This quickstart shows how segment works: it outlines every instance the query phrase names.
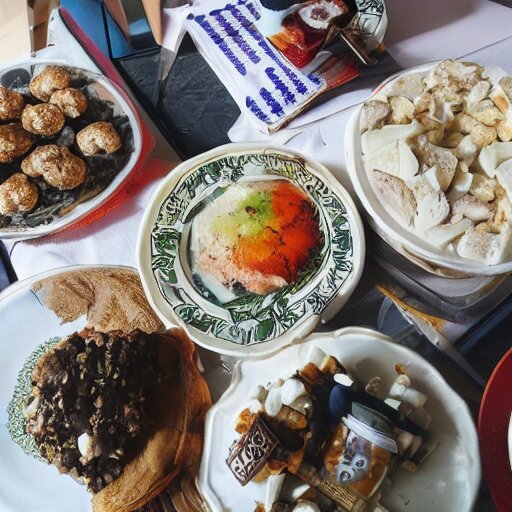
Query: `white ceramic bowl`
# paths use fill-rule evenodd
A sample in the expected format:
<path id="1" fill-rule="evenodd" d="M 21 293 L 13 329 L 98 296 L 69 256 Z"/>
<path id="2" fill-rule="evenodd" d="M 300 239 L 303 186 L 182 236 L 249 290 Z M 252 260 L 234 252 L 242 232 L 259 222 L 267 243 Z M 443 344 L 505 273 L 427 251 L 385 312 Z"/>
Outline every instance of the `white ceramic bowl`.
<path id="1" fill-rule="evenodd" d="M 140 227 L 137 251 L 138 265 L 143 285 L 150 304 L 167 326 L 177 324 L 185 328 L 190 336 L 196 343 L 220 353 L 242 357 L 267 355 L 310 334 L 319 321 L 327 321 L 345 304 L 360 279 L 364 261 L 364 234 L 361 220 L 349 195 L 324 166 L 297 152 L 282 148 L 248 144 L 228 144 L 182 163 L 164 179 L 149 202 Z M 188 240 L 193 218 L 219 189 L 241 180 L 266 180 L 275 178 L 288 179 L 306 193 L 318 208 L 320 229 L 325 240 L 317 265 L 309 269 L 294 283 L 266 296 L 241 296 L 227 303 L 217 304 L 194 282 L 188 252 Z"/>
<path id="2" fill-rule="evenodd" d="M 93 81 L 91 86 L 101 98 L 112 102 L 115 115 L 125 114 L 128 118 L 133 136 L 133 149 L 127 162 L 116 174 L 110 184 L 95 196 L 76 205 L 74 209 L 61 216 L 55 216 L 54 220 L 46 224 L 21 230 L 8 228 L 0 229 L 0 239 L 29 239 L 47 235 L 63 229 L 75 223 L 102 206 L 123 183 L 127 178 L 139 159 L 142 148 L 142 134 L 138 115 L 122 90 L 104 76 L 85 69 L 75 68 L 66 62 L 48 61 L 35 58 L 32 61 L 15 65 L 5 69 L 0 70 L 0 78 L 7 73 L 17 69 L 27 70 L 31 75 L 35 66 L 53 65 L 78 70 Z"/>
<path id="3" fill-rule="evenodd" d="M 244 360 L 235 367 L 231 385 L 207 414 L 205 430 L 205 444 L 200 471 L 199 483 L 202 493 L 214 512 L 253 512 L 256 502 L 265 502 L 265 483 L 250 482 L 242 488 L 226 464 L 230 446 L 240 435 L 233 429 L 238 415 L 246 406 L 248 399 L 257 392 L 257 387 L 291 375 L 308 362 L 312 348 L 317 347 L 338 358 L 347 369 L 364 382 L 377 375 L 389 386 L 397 376 L 393 366 L 398 362 L 406 367 L 414 386 L 429 398 L 425 407 L 432 417 L 430 431 L 433 438 L 440 442 L 440 446 L 413 475 L 398 469 L 391 487 L 380 501 L 393 512 L 471 512 L 480 485 L 480 464 L 478 440 L 475 426 L 465 402 L 451 389 L 437 370 L 415 352 L 393 342 L 390 338 L 369 329 L 350 327 L 331 333 L 314 334 L 300 344 L 285 349 L 270 358 L 254 360 Z"/>
<path id="4" fill-rule="evenodd" d="M 392 214 L 379 199 L 375 192 L 363 163 L 362 155 L 360 125 L 360 118 L 363 105 L 359 105 L 354 111 L 347 124 L 345 132 L 345 146 L 347 167 L 356 193 L 368 215 L 370 224 L 377 233 L 399 252 L 410 260 L 427 270 L 448 277 L 462 277 L 476 275 L 498 275 L 512 271 L 512 261 L 491 265 L 461 257 L 457 253 L 453 253 L 437 248 L 404 227 L 393 218 Z M 373 97 L 392 82 L 405 75 L 428 72 L 438 63 L 431 63 L 410 69 L 392 76 L 377 87 L 369 98 Z"/>

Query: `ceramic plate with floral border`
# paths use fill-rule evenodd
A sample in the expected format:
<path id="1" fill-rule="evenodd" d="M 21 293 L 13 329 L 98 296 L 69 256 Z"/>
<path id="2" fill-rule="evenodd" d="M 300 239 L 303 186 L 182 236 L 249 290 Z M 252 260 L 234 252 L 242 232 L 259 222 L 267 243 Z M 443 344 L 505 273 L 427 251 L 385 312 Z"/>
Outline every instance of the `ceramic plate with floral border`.
<path id="1" fill-rule="evenodd" d="M 188 160 L 174 170 L 156 191 L 147 208 L 140 228 L 137 252 L 141 278 L 149 301 L 164 323 L 182 325 L 196 343 L 218 352 L 238 356 L 258 356 L 270 353 L 290 343 L 301 340 L 311 332 L 320 321 L 328 321 L 346 302 L 361 276 L 364 259 L 364 234 L 360 218 L 349 195 L 325 167 L 296 152 L 253 144 L 230 144 Z M 234 192 L 251 187 L 273 187 L 276 183 L 291 185 L 291 197 L 294 190 L 305 197 L 319 232 L 318 243 L 305 264 L 294 279 L 266 293 L 249 291 L 247 287 L 237 286 L 229 287 L 197 269 L 196 245 L 210 235 L 201 231 L 200 218 L 222 196 L 238 199 Z M 233 258 L 225 257 L 226 268 L 233 264 Z M 230 219 L 218 229 L 229 229 Z M 252 250 L 258 252 L 261 246 L 254 245 Z M 244 211 L 252 213 L 254 204 Z"/>

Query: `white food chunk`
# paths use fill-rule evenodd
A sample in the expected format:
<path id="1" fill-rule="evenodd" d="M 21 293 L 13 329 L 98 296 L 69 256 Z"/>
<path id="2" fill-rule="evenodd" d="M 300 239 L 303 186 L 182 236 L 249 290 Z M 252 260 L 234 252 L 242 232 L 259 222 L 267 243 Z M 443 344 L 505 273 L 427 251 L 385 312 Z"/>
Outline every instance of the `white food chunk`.
<path id="1" fill-rule="evenodd" d="M 281 400 L 283 404 L 289 406 L 298 398 L 307 394 L 304 384 L 296 378 L 291 378 L 287 379 L 281 388 Z"/>
<path id="2" fill-rule="evenodd" d="M 482 76 L 490 81 L 494 89 L 502 78 L 507 76 L 506 72 L 502 68 L 495 66 L 486 66 Z"/>
<path id="3" fill-rule="evenodd" d="M 457 114 L 454 118 L 454 120 L 452 124 L 454 129 L 458 129 L 465 134 L 469 134 L 473 129 L 481 124 L 475 119 L 469 115 L 465 114 Z"/>
<path id="4" fill-rule="evenodd" d="M 281 387 L 271 387 L 266 398 L 264 406 L 266 411 L 269 416 L 274 417 L 278 415 L 282 407 L 281 392 Z"/>
<path id="5" fill-rule="evenodd" d="M 507 116 L 504 120 L 499 122 L 496 126 L 497 133 L 500 140 L 504 142 L 508 142 L 512 140 L 512 107 L 507 115 Z"/>
<path id="6" fill-rule="evenodd" d="M 467 96 L 465 101 L 467 110 L 470 111 L 474 111 L 475 107 L 483 100 L 487 97 L 487 96 L 491 87 L 490 81 L 486 80 L 480 80 L 472 87 Z"/>
<path id="7" fill-rule="evenodd" d="M 377 150 L 370 154 L 363 156 L 363 161 L 367 172 L 378 170 L 403 179 L 409 179 L 416 175 L 419 169 L 419 164 L 414 154 L 405 141 L 401 140 Z"/>
<path id="8" fill-rule="evenodd" d="M 287 473 L 276 474 L 271 474 L 266 481 L 265 506 L 265 511 L 270 512 L 273 505 L 279 498 L 286 474 Z"/>
<path id="9" fill-rule="evenodd" d="M 453 240 L 464 233 L 469 228 L 473 226 L 473 222 L 467 218 L 465 218 L 454 223 L 448 223 L 433 227 L 425 231 L 425 236 L 428 242 L 439 248 L 443 248 Z"/>
<path id="10" fill-rule="evenodd" d="M 410 99 L 403 96 L 397 96 L 389 98 L 389 104 L 391 108 L 391 114 L 389 120 L 390 124 L 408 124 L 412 121 L 414 113 L 414 106 Z"/>
<path id="11" fill-rule="evenodd" d="M 444 101 L 440 98 L 436 96 L 434 106 L 435 104 L 435 109 L 433 113 L 433 118 L 439 122 L 443 124 L 450 123 L 454 119 L 454 115 L 451 109 L 450 104 Z"/>
<path id="12" fill-rule="evenodd" d="M 378 170 L 394 176 L 398 176 L 400 169 L 400 156 L 398 142 L 393 142 L 384 147 L 374 151 L 371 153 L 363 156 L 363 162 L 367 172 Z M 365 133 L 371 133 L 370 131 Z"/>
<path id="13" fill-rule="evenodd" d="M 391 210 L 399 223 L 408 227 L 413 225 L 416 208 L 416 201 L 412 192 L 403 181 L 398 178 L 379 171 L 373 171 L 370 175 L 378 198 L 385 206 Z"/>
<path id="14" fill-rule="evenodd" d="M 512 201 L 512 159 L 504 162 L 497 167 L 495 174 L 499 184 L 503 187 L 507 194 L 510 201 Z"/>
<path id="15" fill-rule="evenodd" d="M 419 169 L 419 165 L 418 161 L 416 157 L 409 146 L 404 140 L 400 140 L 398 144 L 399 156 L 399 177 L 402 179 L 407 180 L 412 178 L 417 174 Z"/>
<path id="16" fill-rule="evenodd" d="M 320 508 L 319 507 L 316 503 L 309 501 L 305 500 L 301 500 L 293 509 L 293 512 L 320 512 Z"/>
<path id="17" fill-rule="evenodd" d="M 77 445 L 80 452 L 84 461 L 87 462 L 100 455 L 101 455 L 101 450 L 96 442 L 94 437 L 84 432 L 77 439 Z"/>
<path id="18" fill-rule="evenodd" d="M 431 89 L 437 87 L 446 89 L 454 85 L 454 89 L 463 89 L 469 91 L 477 82 L 481 80 L 481 75 L 484 68 L 476 64 L 452 60 L 444 60 L 437 64 L 425 81 L 426 88 Z"/>
<path id="19" fill-rule="evenodd" d="M 329 358 L 329 355 L 318 347 L 313 347 L 309 355 L 309 362 L 310 362 L 314 364 L 320 369 L 323 365 L 324 361 Z"/>
<path id="20" fill-rule="evenodd" d="M 335 382 L 344 386 L 349 387 L 353 385 L 354 381 L 348 374 L 340 373 L 336 373 L 333 378 Z"/>
<path id="21" fill-rule="evenodd" d="M 482 174 L 478 173 L 474 173 L 471 185 L 469 191 L 472 195 L 482 201 L 488 202 L 493 201 L 495 197 L 496 183 L 495 179 L 488 178 Z"/>
<path id="22" fill-rule="evenodd" d="M 361 132 L 364 132 L 368 130 L 373 130 L 377 128 L 381 128 L 390 111 L 390 106 L 386 102 L 378 100 L 373 100 L 365 103 L 361 112 L 360 124 Z"/>
<path id="23" fill-rule="evenodd" d="M 450 213 L 450 206 L 444 193 L 432 186 L 431 181 L 423 176 L 421 176 L 412 183 L 411 187 L 417 206 L 415 221 L 415 227 L 421 231 L 443 223 Z"/>
<path id="24" fill-rule="evenodd" d="M 35 418 L 39 406 L 40 400 L 41 399 L 37 396 L 33 398 L 33 399 L 24 410 L 24 414 L 25 418 L 30 419 Z"/>
<path id="25" fill-rule="evenodd" d="M 471 173 L 463 170 L 461 165 L 457 169 L 454 177 L 451 184 L 451 188 L 447 195 L 449 202 L 452 203 L 461 197 L 469 191 L 472 183 L 474 175 Z"/>
<path id="26" fill-rule="evenodd" d="M 470 134 L 472 141 L 476 144 L 478 148 L 483 148 L 491 144 L 497 140 L 497 131 L 495 127 L 487 126 L 481 123 L 479 123 L 471 130 Z"/>
<path id="27" fill-rule="evenodd" d="M 425 73 L 415 73 L 399 77 L 388 85 L 385 90 L 386 94 L 389 96 L 402 96 L 412 100 L 421 94 L 423 89 L 423 78 L 425 77 Z"/>
<path id="28" fill-rule="evenodd" d="M 503 162 L 512 158 L 512 142 L 495 142 L 481 150 L 478 160 L 479 167 L 491 178 L 494 178 L 496 169 Z"/>
<path id="29" fill-rule="evenodd" d="M 468 166 L 472 164 L 475 159 L 478 152 L 478 148 L 472 139 L 470 135 L 466 135 L 459 143 L 454 152 L 456 157 L 464 162 Z"/>
<path id="30" fill-rule="evenodd" d="M 432 167 L 428 169 L 422 174 L 422 178 L 425 178 L 429 183 L 434 190 L 438 191 L 442 190 L 441 189 L 437 175 L 437 171 L 436 167 Z"/>
<path id="31" fill-rule="evenodd" d="M 473 227 L 469 228 L 461 238 L 457 246 L 457 251 L 460 256 L 474 260 L 484 262 L 490 265 L 499 264 L 510 256 L 511 236 L 512 230 L 509 224 L 500 234 L 489 232 Z"/>
<path id="32" fill-rule="evenodd" d="M 419 123 L 415 122 L 407 125 L 389 125 L 377 130 L 368 131 L 362 134 L 361 139 L 362 152 L 366 155 L 371 153 L 403 138 L 409 137 L 413 135 L 421 129 Z"/>
<path id="33" fill-rule="evenodd" d="M 511 221 L 512 217 L 512 205 L 509 199 L 507 194 L 500 191 L 499 196 L 497 192 L 497 198 L 494 203 L 495 205 L 495 213 L 492 219 L 484 223 L 490 227 L 486 230 L 500 233 L 504 231 L 509 225 Z"/>
<path id="34" fill-rule="evenodd" d="M 254 398 L 249 400 L 246 404 L 246 407 L 251 413 L 256 414 L 264 410 L 263 405 L 258 399 Z"/>
<path id="35" fill-rule="evenodd" d="M 431 116 L 433 116 L 435 112 L 436 108 L 436 99 L 434 94 L 425 91 L 419 96 L 414 100 L 414 105 L 415 109 L 414 111 L 415 115 L 427 113 Z"/>
<path id="36" fill-rule="evenodd" d="M 493 89 L 490 95 L 490 97 L 501 112 L 505 114 L 512 106 L 512 77 L 505 76 L 501 78 L 498 83 L 494 85 Z"/>
<path id="37" fill-rule="evenodd" d="M 452 203 L 452 212 L 454 215 L 461 214 L 465 217 L 473 221 L 478 222 L 488 220 L 491 216 L 493 212 L 493 208 L 489 203 L 483 202 L 471 195 L 467 194 Z"/>
<path id="38" fill-rule="evenodd" d="M 476 105 L 474 109 L 471 113 L 474 118 L 478 121 L 487 126 L 494 126 L 500 121 L 504 120 L 504 115 L 495 106 L 492 100 L 484 100 Z"/>
<path id="39" fill-rule="evenodd" d="M 446 191 L 449 187 L 455 173 L 458 161 L 457 159 L 450 150 L 436 146 L 430 143 L 424 135 L 421 135 L 418 139 L 418 151 L 421 163 L 428 167 L 435 167 L 438 181 L 442 191 Z"/>

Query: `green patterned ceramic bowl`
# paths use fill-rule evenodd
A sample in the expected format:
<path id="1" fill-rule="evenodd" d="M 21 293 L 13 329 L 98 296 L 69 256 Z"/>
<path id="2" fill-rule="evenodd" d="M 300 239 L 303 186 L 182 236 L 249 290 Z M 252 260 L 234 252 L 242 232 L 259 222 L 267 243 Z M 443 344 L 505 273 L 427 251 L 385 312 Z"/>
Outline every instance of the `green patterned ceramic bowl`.
<path id="1" fill-rule="evenodd" d="M 188 160 L 173 170 L 156 191 L 147 208 L 140 228 L 137 251 L 140 274 L 149 301 L 166 325 L 182 325 L 196 343 L 218 352 L 238 356 L 259 356 L 273 352 L 290 343 L 301 340 L 313 330 L 319 321 L 326 322 L 344 305 L 354 289 L 361 275 L 364 259 L 364 234 L 360 218 L 349 195 L 325 167 L 296 152 L 285 149 L 248 144 L 230 144 Z M 322 239 L 321 248 L 294 282 L 266 295 L 258 295 L 246 292 L 221 300 L 195 276 L 190 254 L 193 220 L 212 200 L 224 192 L 230 184 L 274 179 L 289 180 L 309 196 L 315 208 Z"/>

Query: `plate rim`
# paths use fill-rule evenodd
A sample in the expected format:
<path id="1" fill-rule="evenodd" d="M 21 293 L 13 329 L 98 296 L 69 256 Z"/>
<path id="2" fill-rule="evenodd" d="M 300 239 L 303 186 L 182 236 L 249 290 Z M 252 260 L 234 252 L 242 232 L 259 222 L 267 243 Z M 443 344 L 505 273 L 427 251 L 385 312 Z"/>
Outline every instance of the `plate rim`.
<path id="1" fill-rule="evenodd" d="M 421 360 L 429 369 L 435 377 L 445 384 L 444 392 L 449 394 L 457 401 L 457 410 L 466 414 L 468 428 L 471 433 L 472 448 L 471 453 L 474 459 L 474 465 L 475 469 L 472 496 L 470 500 L 470 507 L 467 512 L 471 511 L 477 499 L 481 478 L 481 464 L 477 429 L 468 406 L 461 396 L 448 384 L 437 368 L 419 354 L 411 349 L 394 341 L 393 339 L 374 329 L 356 326 L 348 326 L 329 332 L 320 332 L 311 334 L 299 344 L 304 345 L 326 338 L 348 338 L 353 335 L 367 336 L 375 340 L 391 344 L 394 350 L 406 354 L 414 360 Z M 268 362 L 268 358 L 238 360 L 232 372 L 232 379 L 229 386 L 218 400 L 212 406 L 207 413 L 205 420 L 205 430 L 203 452 L 198 478 L 198 483 L 200 491 L 212 510 L 223 510 L 222 503 L 213 490 L 208 484 L 210 480 L 208 473 L 209 458 L 213 441 L 213 423 L 217 414 L 222 411 L 222 402 L 233 395 L 242 377 L 243 363 Z M 287 347 L 278 354 L 272 354 L 276 357 L 292 347 Z"/>
<path id="2" fill-rule="evenodd" d="M 362 275 L 366 248 L 362 220 L 350 195 L 337 179 L 325 166 L 299 151 L 278 145 L 269 145 L 259 142 L 250 143 L 232 143 L 220 146 L 183 162 L 173 169 L 159 184 L 148 201 L 139 226 L 136 248 L 137 267 L 146 297 L 150 305 L 165 326 L 178 326 L 184 329 L 194 342 L 205 348 L 224 355 L 239 357 L 254 357 L 267 356 L 282 349 L 284 346 L 298 342 L 312 332 L 319 322 L 326 322 L 342 308 L 353 292 Z M 169 192 L 185 174 L 203 163 L 230 153 L 245 152 L 276 152 L 289 156 L 302 158 L 308 163 L 323 181 L 328 181 L 345 206 L 347 213 L 347 219 L 351 228 L 353 243 L 352 270 L 338 292 L 320 315 L 312 315 L 296 328 L 292 327 L 276 338 L 261 343 L 245 346 L 204 334 L 205 342 L 180 318 L 176 314 L 162 296 L 152 274 L 150 257 L 148 257 L 151 232 L 163 200 L 168 196 Z"/>
<path id="3" fill-rule="evenodd" d="M 18 231 L 0 230 L 0 240 L 28 240 L 52 234 L 73 226 L 100 208 L 116 193 L 127 180 L 139 162 L 143 149 L 144 139 L 141 127 L 142 121 L 133 101 L 115 82 L 102 73 L 83 67 L 77 67 L 62 59 L 54 58 L 40 58 L 36 57 L 30 61 L 25 59 L 8 62 L 0 67 L 0 73 L 19 67 L 45 65 L 55 65 L 80 70 L 97 77 L 95 81 L 108 90 L 116 99 L 129 121 L 132 131 L 134 148 L 127 163 L 121 168 L 107 187 L 91 199 L 80 204 L 68 214 L 58 218 L 50 223 Z M 77 210 L 82 204 L 85 205 L 83 210 L 77 214 Z"/>
<path id="4" fill-rule="evenodd" d="M 370 191 L 364 186 L 360 175 L 368 176 L 357 148 L 360 143 L 359 122 L 361 112 L 365 102 L 378 94 L 385 87 L 402 76 L 429 71 L 442 60 L 436 60 L 400 71 L 387 78 L 377 86 L 366 100 L 355 108 L 348 121 L 344 132 L 346 164 L 350 179 L 358 197 L 365 210 L 366 215 L 394 242 L 400 245 L 414 256 L 424 261 L 427 269 L 433 265 L 471 275 L 492 276 L 512 271 L 512 260 L 494 265 L 489 265 L 456 255 L 444 254 L 435 251 L 435 247 L 430 248 L 419 245 L 420 237 L 408 231 L 393 219 L 391 223 L 380 214 L 372 203 L 379 201 L 370 183 Z M 485 66 L 478 64 L 486 68 L 496 68 L 496 66 Z M 455 60 L 465 62 L 464 57 Z M 417 261 L 411 260 L 417 265 Z M 394 229 L 395 224 L 398 229 Z"/>
<path id="5" fill-rule="evenodd" d="M 493 370 L 487 382 L 480 404 L 477 421 L 479 439 L 480 441 L 480 435 L 484 421 L 484 414 L 487 404 L 487 400 L 491 394 L 493 389 L 493 383 L 495 379 L 500 373 L 505 365 L 510 359 L 512 362 L 512 346 L 502 357 Z M 506 424 L 503 432 L 502 432 L 505 438 L 505 443 L 508 447 L 509 451 L 505 459 L 509 459 L 509 471 L 512 471 L 512 449 L 512 445 L 508 442 L 512 433 L 511 430 L 506 430 L 512 428 L 512 409 L 508 425 Z M 491 485 L 487 484 L 495 505 L 497 506 L 497 495 L 502 504 L 501 496 L 496 493 L 494 487 Z M 485 472 L 483 469 L 483 463 L 481 465 L 485 480 Z M 512 476 L 508 479 L 512 481 Z"/>

